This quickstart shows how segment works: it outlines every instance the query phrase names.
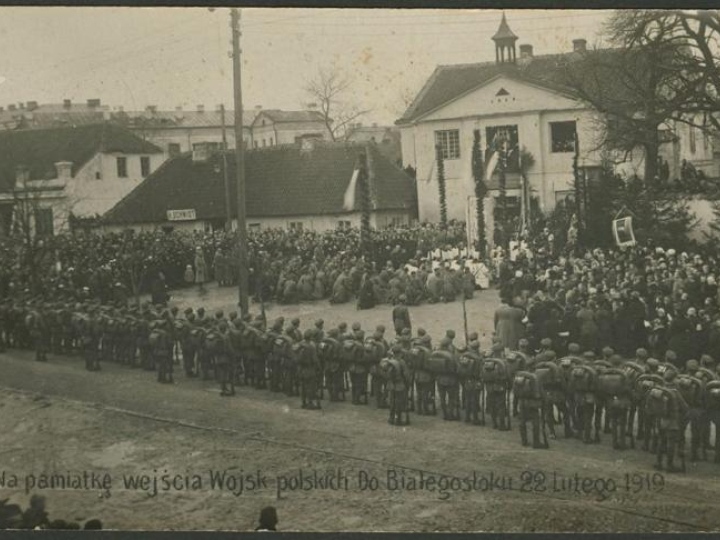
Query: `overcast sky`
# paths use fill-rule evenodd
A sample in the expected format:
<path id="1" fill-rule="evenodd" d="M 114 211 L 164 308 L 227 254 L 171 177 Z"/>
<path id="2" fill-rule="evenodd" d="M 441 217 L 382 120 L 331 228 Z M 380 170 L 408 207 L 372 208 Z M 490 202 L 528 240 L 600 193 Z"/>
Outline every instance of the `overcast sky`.
<path id="1" fill-rule="evenodd" d="M 203 103 L 208 110 L 223 102 L 232 109 L 232 65 L 228 53 L 230 49 L 229 11 L 226 7 L 214 11 L 198 8 L 132 8 L 0 7 L 0 106 L 33 100 L 43 103 L 58 103 L 66 98 L 82 102 L 89 98 L 100 98 L 104 104 L 136 111 L 152 105 L 171 110 L 180 105 L 187 109 Z M 265 108 L 298 109 L 309 101 L 304 91 L 305 81 L 320 69 L 335 66 L 354 79 L 354 99 L 364 108 L 372 110 L 364 122 L 392 123 L 403 111 L 407 98 L 415 95 L 437 64 L 471 63 L 494 60 L 494 45 L 491 38 L 498 26 L 502 12 L 494 10 L 275 9 L 247 8 L 242 9 L 243 88 L 245 109 L 260 105 Z M 584 37 L 591 46 L 598 40 L 602 22 L 609 16 L 610 11 L 554 10 L 506 10 L 508 21 L 520 44 L 532 43 L 536 55 L 570 51 L 573 38 Z"/>

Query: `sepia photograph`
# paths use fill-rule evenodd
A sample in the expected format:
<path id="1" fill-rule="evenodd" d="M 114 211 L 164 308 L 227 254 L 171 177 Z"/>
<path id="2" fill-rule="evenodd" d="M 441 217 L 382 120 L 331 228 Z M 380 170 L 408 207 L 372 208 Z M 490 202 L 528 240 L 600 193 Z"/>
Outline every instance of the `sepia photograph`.
<path id="1" fill-rule="evenodd" d="M 720 9 L 502 9 L 206 7 L 0 7 L 0 436 L 0 530 L 29 530 L 464 533 L 688 533 L 720 531 Z"/>

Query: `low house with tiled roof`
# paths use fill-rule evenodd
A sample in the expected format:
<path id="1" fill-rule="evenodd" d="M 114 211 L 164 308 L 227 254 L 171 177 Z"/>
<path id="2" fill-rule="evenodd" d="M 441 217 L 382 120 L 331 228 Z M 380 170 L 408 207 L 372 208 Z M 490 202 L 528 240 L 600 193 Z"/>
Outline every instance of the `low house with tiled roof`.
<path id="1" fill-rule="evenodd" d="M 371 226 L 378 228 L 408 224 L 414 212 L 414 180 L 386 158 L 372 145 L 304 141 L 302 145 L 282 145 L 250 150 L 245 155 L 246 199 L 248 229 L 271 228 L 325 230 L 360 226 L 359 196 L 354 207 L 348 210 L 344 206 L 344 197 L 361 154 L 367 155 L 371 209 Z M 213 153 L 206 157 L 185 154 L 169 160 L 106 214 L 103 219 L 106 230 L 134 229 L 139 230 L 211 230 L 224 227 L 226 217 L 226 202 L 222 153 Z M 230 179 L 230 199 L 232 216 L 237 212 L 234 153 L 227 153 L 228 175 Z"/>
<path id="2" fill-rule="evenodd" d="M 73 127 L 0 131 L 0 231 L 8 231 L 13 224 L 31 232 L 46 235 L 68 230 L 76 218 L 92 218 L 103 214 L 136 187 L 166 160 L 162 150 L 121 127 L 108 123 L 101 123 Z"/>
<path id="3" fill-rule="evenodd" d="M 269 146 L 298 143 L 302 138 L 313 138 L 326 141 L 331 139 L 328 127 L 325 123 L 323 115 L 316 110 L 288 111 L 269 109 L 259 111 L 251 125 L 252 148 L 263 148 Z"/>
<path id="4" fill-rule="evenodd" d="M 598 123 L 603 117 L 579 98 L 568 85 L 568 73 L 583 69 L 586 52 L 586 39 L 573 39 L 573 50 L 562 54 L 535 55 L 531 45 L 523 44 L 516 55 L 516 37 L 504 16 L 494 36 L 496 54 L 495 61 L 469 64 L 438 66 L 396 124 L 400 127 L 403 161 L 417 170 L 419 215 L 421 221 L 438 221 L 440 214 L 437 177 L 436 148 L 439 144 L 444 161 L 448 217 L 465 221 L 468 208 L 474 217 L 474 183 L 472 173 L 472 150 L 476 132 L 480 138 L 486 165 L 495 141 L 506 139 L 510 153 L 506 168 L 507 206 L 510 216 L 519 216 L 523 200 L 536 199 L 541 211 L 548 212 L 561 200 L 574 193 L 573 163 L 576 132 L 579 143 L 578 167 L 590 176 L 596 174 L 601 164 Z M 499 193 L 498 176 L 497 171 L 485 181 L 490 191 L 485 207 L 486 230 L 492 231 L 494 211 Z M 622 92 L 609 73 L 607 80 L 597 81 L 604 92 Z M 532 157 L 521 168 L 523 155 Z"/>

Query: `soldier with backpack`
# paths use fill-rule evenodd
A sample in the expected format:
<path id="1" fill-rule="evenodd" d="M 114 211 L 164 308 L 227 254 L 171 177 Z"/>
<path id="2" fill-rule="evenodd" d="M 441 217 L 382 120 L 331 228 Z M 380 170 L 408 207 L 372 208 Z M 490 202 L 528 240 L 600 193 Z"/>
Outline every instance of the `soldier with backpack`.
<path id="1" fill-rule="evenodd" d="M 341 356 L 339 336 L 339 329 L 335 328 L 331 328 L 328 333 L 319 346 L 319 355 L 322 356 L 325 370 L 325 376 L 329 389 L 329 400 L 332 402 L 345 401 L 344 376 L 344 369 Z"/>
<path id="2" fill-rule="evenodd" d="M 297 350 L 297 356 L 301 386 L 301 392 L 302 408 L 305 409 L 317 410 L 321 409 L 319 395 L 317 389 L 317 372 L 320 366 L 314 341 L 314 331 L 308 328 L 305 332 Z"/>
<path id="3" fill-rule="evenodd" d="M 720 436 L 717 434 L 720 433 L 720 379 L 715 379 L 706 383 L 704 389 L 704 400 L 706 413 L 708 421 L 706 429 L 708 446 L 709 446 L 710 428 L 710 424 L 713 424 L 715 429 L 714 456 L 714 464 L 720 464 Z"/>
<path id="4" fill-rule="evenodd" d="M 47 362 L 47 353 L 49 348 L 48 343 L 48 328 L 47 319 L 41 302 L 39 300 L 30 304 L 30 308 L 25 316 L 25 325 L 29 332 L 35 353 L 35 361 Z"/>
<path id="5" fill-rule="evenodd" d="M 156 379 L 161 383 L 173 383 L 172 370 L 172 342 L 168 327 L 170 322 L 166 320 L 156 320 L 151 325 L 149 340 L 152 351 L 153 357 L 157 363 L 158 374 Z"/>
<path id="6" fill-rule="evenodd" d="M 622 368 L 622 358 L 614 353 L 609 360 L 612 367 L 598 371 L 597 387 L 598 393 L 605 405 L 606 413 L 609 417 L 613 443 L 613 448 L 617 450 L 626 450 L 626 445 L 628 412 L 630 411 L 632 390 L 631 382 Z"/>
<path id="7" fill-rule="evenodd" d="M 227 321 L 221 320 L 218 325 L 218 332 L 221 340 L 215 350 L 215 364 L 221 388 L 220 396 L 224 397 L 235 396 L 235 380 L 233 370 L 233 354 L 234 350 L 230 335 Z"/>
<path id="8" fill-rule="evenodd" d="M 382 359 L 385 358 L 388 351 L 383 342 L 382 334 L 375 332 L 372 336 L 367 338 L 364 344 L 364 353 L 370 376 L 370 393 L 375 397 L 376 403 L 376 408 L 381 409 L 388 408 L 388 392 L 386 388 L 386 379 L 380 371 L 379 365 Z M 398 347 L 402 350 L 401 346 Z"/>
<path id="9" fill-rule="evenodd" d="M 591 437 L 596 401 L 596 381 L 597 373 L 593 366 L 588 362 L 579 363 L 573 367 L 570 373 L 570 389 L 573 394 L 573 401 L 576 408 L 574 415 L 577 419 L 578 433 L 585 444 L 589 444 L 600 441 L 599 429 L 596 425 L 595 439 Z"/>
<path id="10" fill-rule="evenodd" d="M 425 365 L 425 369 L 434 375 L 436 378 L 444 420 L 459 421 L 459 386 L 457 374 L 457 364 L 454 349 L 452 349 L 452 342 L 447 336 L 440 341 L 438 349 L 432 352 L 426 360 Z"/>
<path id="11" fill-rule="evenodd" d="M 354 405 L 368 405 L 368 379 L 369 363 L 372 359 L 372 355 L 375 351 L 373 346 L 370 351 L 366 351 L 363 341 L 364 334 L 356 324 L 353 324 L 353 332 L 347 335 L 341 344 L 343 361 L 348 367 L 350 373 L 351 385 L 351 400 Z"/>
<path id="12" fill-rule="evenodd" d="M 490 414 L 493 425 L 493 429 L 505 430 L 509 430 L 511 426 L 509 402 L 510 390 L 510 382 L 507 365 L 503 355 L 503 346 L 499 343 L 494 343 L 492 349 L 491 356 L 484 359 L 483 366 L 483 376 L 484 390 L 487 410 Z"/>
<path id="13" fill-rule="evenodd" d="M 389 416 L 388 423 L 395 425 L 410 425 L 408 405 L 408 391 L 409 375 L 406 362 L 403 358 L 404 351 L 399 344 L 394 344 L 391 350 L 391 355 L 382 359 L 379 365 L 379 371 L 385 380 L 389 396 Z"/>
<path id="14" fill-rule="evenodd" d="M 699 366 L 696 360 L 689 360 L 686 364 L 688 367 L 688 373 L 678 375 L 676 379 L 677 389 L 687 404 L 688 406 L 688 413 L 682 420 L 680 427 L 681 436 L 684 439 L 688 424 L 690 428 L 691 442 L 691 462 L 697 462 L 699 459 L 699 452 L 702 446 L 703 454 L 703 459 L 707 459 L 706 451 L 705 447 L 701 445 L 703 430 L 704 404 L 703 402 L 704 394 L 704 383 L 698 378 L 695 375 Z"/>
<path id="15" fill-rule="evenodd" d="M 418 336 L 413 342 L 408 357 L 411 367 L 414 371 L 415 381 L 417 388 L 417 413 L 421 415 L 436 415 L 435 392 L 435 379 L 433 374 L 426 369 L 425 363 L 431 352 L 431 337 L 425 333 L 420 333 L 421 328 L 418 332 Z"/>
<path id="16" fill-rule="evenodd" d="M 664 469 L 668 472 L 685 472 L 685 458 L 682 437 L 680 431 L 683 420 L 688 410 L 688 406 L 676 386 L 677 371 L 668 370 L 664 376 L 665 386 L 654 386 L 648 393 L 645 405 L 650 416 L 654 418 L 657 423 L 659 438 L 655 468 L 663 471 L 663 457 L 666 457 L 666 465 Z M 681 460 L 681 467 L 676 467 L 674 461 L 676 454 Z"/>
<path id="17" fill-rule="evenodd" d="M 475 425 L 484 425 L 484 421 L 479 418 L 480 410 L 480 403 L 482 383 L 482 366 L 483 358 L 480 349 L 480 343 L 476 340 L 471 340 L 467 350 L 461 354 L 458 360 L 458 374 L 462 388 L 465 405 L 465 415 L 464 419 L 466 423 L 471 423 Z"/>
<path id="18" fill-rule="evenodd" d="M 512 378 L 515 372 L 525 370 L 527 365 L 531 362 L 532 356 L 530 349 L 530 343 L 526 338 L 521 338 L 518 342 L 518 350 L 509 351 L 509 353 L 504 355 L 508 369 L 508 376 Z M 517 396 L 513 394 L 512 405 L 512 412 L 513 416 L 518 416 L 519 412 L 519 404 Z"/>
<path id="19" fill-rule="evenodd" d="M 548 426 L 551 439 L 556 439 L 554 409 L 556 406 L 561 417 L 564 427 L 564 434 L 566 438 L 572 437 L 570 418 L 566 406 L 564 380 L 561 367 L 554 360 L 554 353 L 550 351 L 538 356 L 533 365 L 533 372 L 540 384 L 542 399 L 543 429 Z"/>
<path id="20" fill-rule="evenodd" d="M 542 383 L 537 374 L 526 370 L 522 370 L 515 373 L 513 377 L 513 394 L 517 396 L 519 401 L 521 445 L 529 446 L 527 430 L 528 421 L 532 424 L 532 448 L 537 449 L 545 449 L 549 447 L 545 431 L 545 424 L 543 411 L 543 392 Z M 543 440 L 540 440 L 541 430 L 541 423 Z"/>

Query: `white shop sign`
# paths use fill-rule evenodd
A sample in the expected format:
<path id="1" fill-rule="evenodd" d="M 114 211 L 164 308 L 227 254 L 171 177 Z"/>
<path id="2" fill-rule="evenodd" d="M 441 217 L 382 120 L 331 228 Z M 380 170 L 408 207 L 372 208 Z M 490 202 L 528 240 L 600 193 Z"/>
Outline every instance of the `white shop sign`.
<path id="1" fill-rule="evenodd" d="M 196 219 L 196 214 L 195 209 L 184 209 L 180 210 L 167 210 L 167 219 L 170 221 L 187 221 Z"/>

